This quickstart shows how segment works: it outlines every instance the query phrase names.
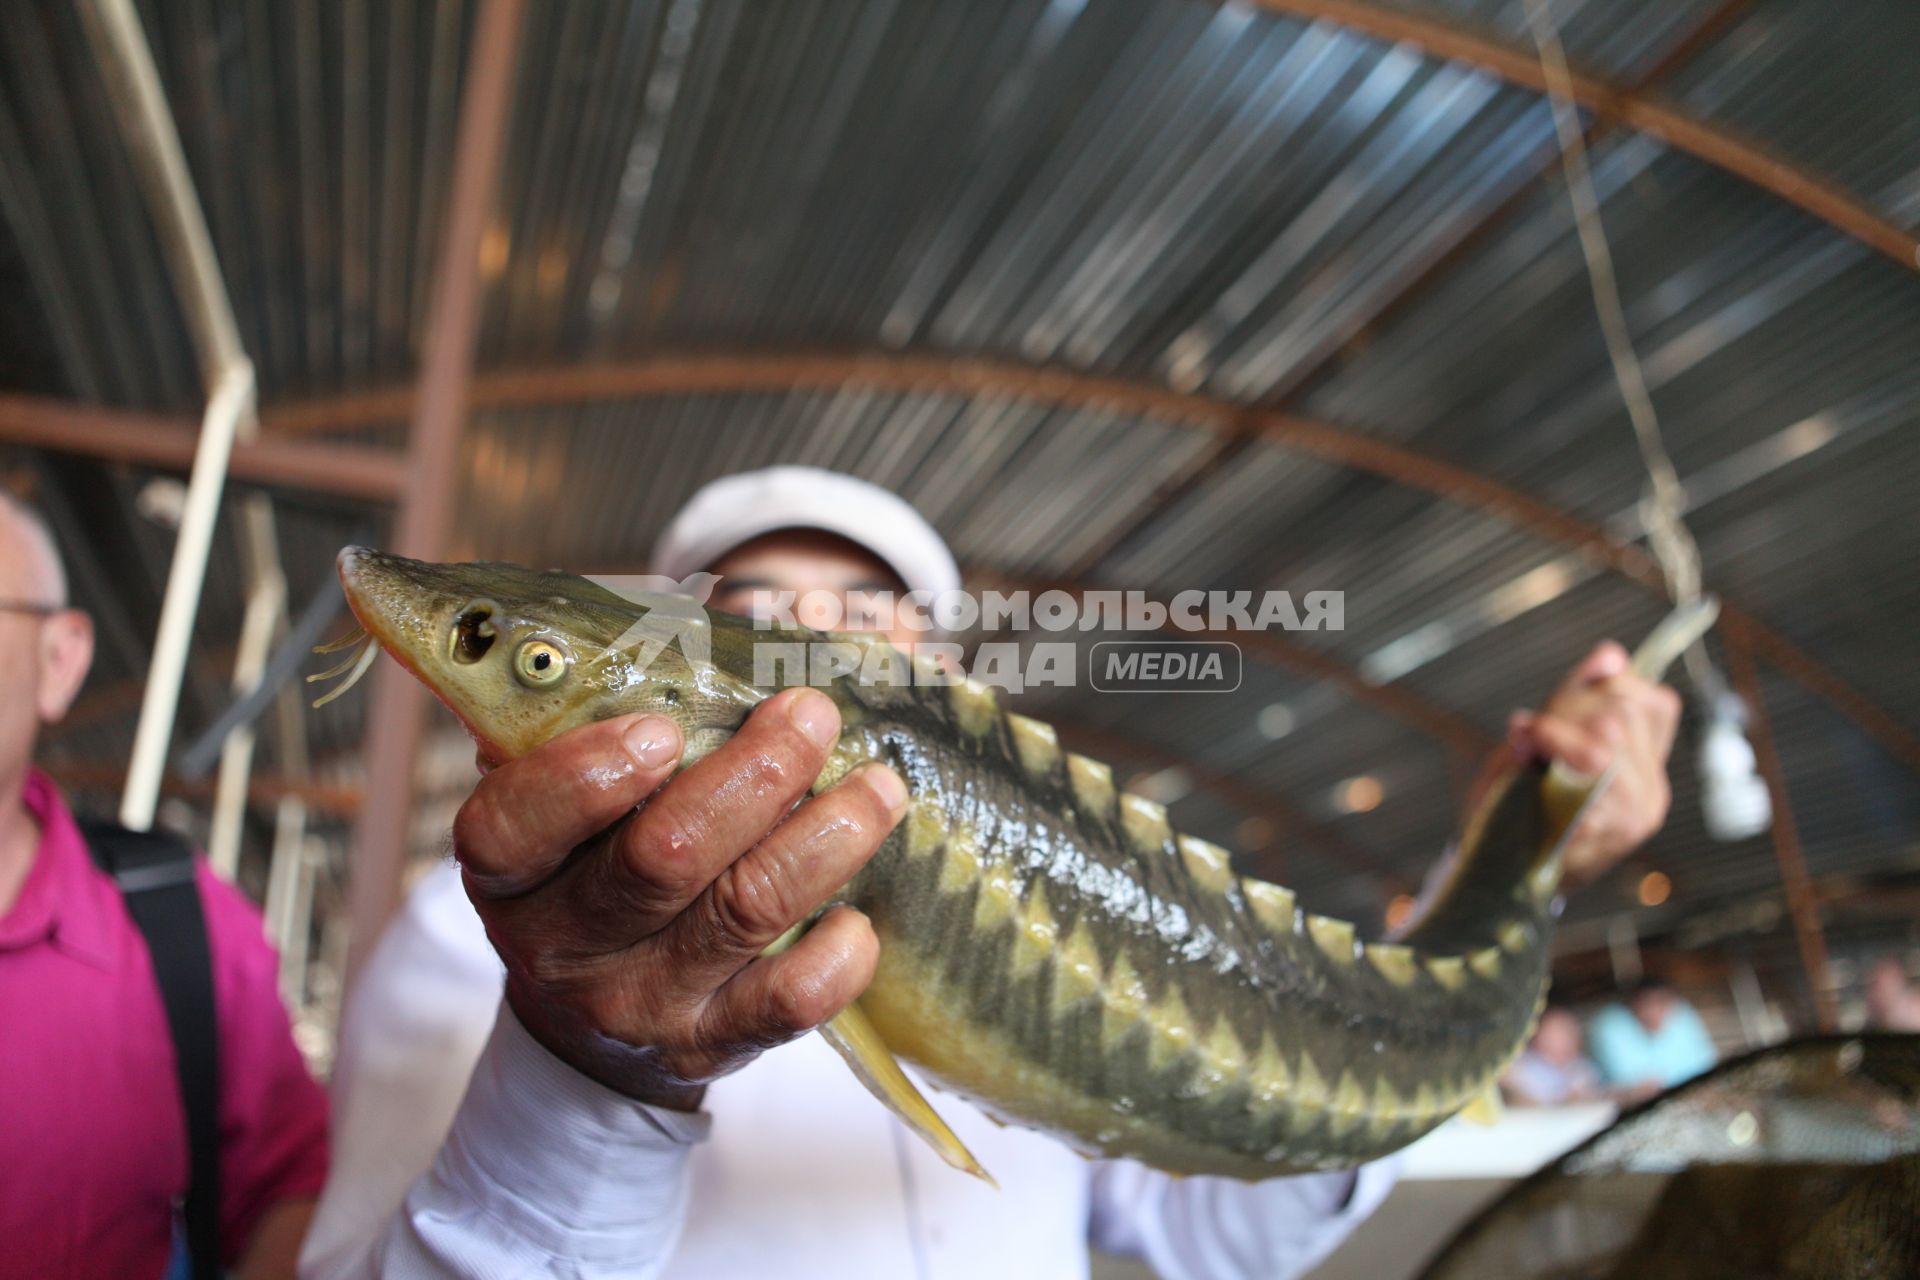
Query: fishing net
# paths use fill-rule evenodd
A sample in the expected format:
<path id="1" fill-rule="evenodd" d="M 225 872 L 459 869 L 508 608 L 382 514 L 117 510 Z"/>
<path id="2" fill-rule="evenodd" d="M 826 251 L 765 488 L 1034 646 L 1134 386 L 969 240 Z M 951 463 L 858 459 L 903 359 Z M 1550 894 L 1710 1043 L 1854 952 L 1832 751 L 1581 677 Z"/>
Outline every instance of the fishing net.
<path id="1" fill-rule="evenodd" d="M 1461 1229 L 1424 1272 L 1423 1280 L 1841 1280 L 1863 1277 L 1909 1280 L 1920 1275 L 1920 1036 L 1860 1035 L 1804 1039 L 1736 1059 L 1647 1103 L 1508 1192 Z"/>

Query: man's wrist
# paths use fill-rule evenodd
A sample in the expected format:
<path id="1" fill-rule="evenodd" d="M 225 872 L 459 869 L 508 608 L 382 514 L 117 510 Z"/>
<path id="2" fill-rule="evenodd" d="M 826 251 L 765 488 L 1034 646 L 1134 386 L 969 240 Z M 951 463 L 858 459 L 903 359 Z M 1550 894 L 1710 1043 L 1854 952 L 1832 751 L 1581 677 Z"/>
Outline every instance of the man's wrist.
<path id="1" fill-rule="evenodd" d="M 522 1030 L 555 1059 L 595 1083 L 638 1103 L 684 1113 L 697 1113 L 705 1096 L 705 1085 L 686 1083 L 656 1068 L 647 1049 L 618 1043 L 587 1027 L 573 1028 L 574 1035 L 552 1025 L 549 1008 L 529 995 L 510 976 L 506 991 L 506 1005 L 517 1019 Z"/>
<path id="2" fill-rule="evenodd" d="M 494 1033 L 470 1087 L 470 1094 L 488 1094 L 488 1101 L 545 1099 L 540 1106 L 568 1121 L 577 1120 L 594 1133 L 612 1130 L 613 1137 L 623 1133 L 642 1138 L 658 1136 L 679 1147 L 704 1140 L 710 1121 L 706 1114 L 683 1107 L 666 1107 L 609 1084 L 584 1071 L 546 1046 L 519 1017 L 509 1001 L 503 1001 Z M 491 1069 L 485 1081 L 481 1068 Z"/>

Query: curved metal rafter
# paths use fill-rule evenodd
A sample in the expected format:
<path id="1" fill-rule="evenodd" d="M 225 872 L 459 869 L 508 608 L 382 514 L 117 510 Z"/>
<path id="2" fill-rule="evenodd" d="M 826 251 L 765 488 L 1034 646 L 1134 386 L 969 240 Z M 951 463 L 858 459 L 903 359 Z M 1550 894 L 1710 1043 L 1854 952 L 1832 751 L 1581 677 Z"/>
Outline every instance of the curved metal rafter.
<path id="1" fill-rule="evenodd" d="M 1282 632 L 1252 631 L 1180 631 L 1168 623 L 1161 632 L 1183 640 L 1211 640 L 1232 643 L 1270 665 L 1336 686 L 1350 697 L 1432 739 L 1456 758 L 1468 760 L 1475 768 L 1496 746 L 1498 741 L 1463 716 L 1405 686 L 1371 683 L 1344 661 L 1296 642 Z M 1061 591 L 1080 599 L 1099 587 L 1083 582 L 1024 578 L 980 564 L 962 565 L 965 579 L 974 586 L 1004 591 L 1024 591 L 1035 597 L 1050 591 Z M 582 573 L 621 575 L 646 572 L 645 565 L 583 566 Z M 1243 785 L 1237 802 L 1244 810 L 1254 792 Z M 1155 600 L 1164 610 L 1166 601 Z"/>
<path id="2" fill-rule="evenodd" d="M 1595 525 L 1492 478 L 1394 443 L 1293 414 L 1253 408 L 1134 380 L 978 358 L 924 355 L 775 353 L 771 354 L 665 354 L 623 363 L 501 371 L 476 377 L 469 404 L 474 409 L 543 405 L 625 397 L 860 388 L 929 394 L 1013 397 L 1068 407 L 1116 409 L 1230 436 L 1246 430 L 1275 443 L 1496 515 L 1548 541 L 1567 546 L 1664 599 L 1664 580 L 1653 558 L 1638 547 L 1616 543 Z M 1830 669 L 1742 609 L 1728 602 L 1722 614 L 1744 626 L 1756 649 L 1782 672 L 1833 705 L 1916 774 L 1920 774 L 1920 738 Z M 271 407 L 262 413 L 263 427 L 271 436 L 404 422 L 412 406 L 412 389 L 402 387 Z"/>
<path id="3" fill-rule="evenodd" d="M 1484 207 L 1458 232 L 1421 260 L 1382 298 L 1363 314 L 1350 320 L 1322 355 L 1291 370 L 1262 396 L 1262 403 L 1278 408 L 1290 407 L 1328 372 L 1342 365 L 1375 334 L 1444 278 L 1524 205 L 1560 176 L 1564 155 L 1556 139 L 1550 139 L 1525 166 L 1528 177 L 1510 185 L 1506 193 Z M 1756 0 L 1723 0 L 1632 83 L 1627 91 L 1637 95 L 1645 93 L 1705 51 L 1752 7 Z M 1620 126 L 1617 120 L 1596 118 L 1587 125 L 1584 138 L 1589 150 Z"/>
<path id="4" fill-rule="evenodd" d="M 1597 117 L 1624 125 L 1737 177 L 1823 221 L 1912 270 L 1920 269 L 1920 239 L 1843 189 L 1737 135 L 1654 98 L 1596 76 L 1574 72 L 1574 98 Z M 1476 66 L 1516 86 L 1545 94 L 1548 86 L 1535 52 L 1441 20 L 1363 0 L 1254 0 L 1258 6 L 1270 12 L 1313 21 L 1323 21 L 1385 41 L 1410 43 L 1432 56 Z"/>
<path id="5" fill-rule="evenodd" d="M 192 465 L 199 434 L 199 423 L 185 418 L 115 409 L 44 396 L 0 393 L 0 441 L 175 471 L 186 471 Z M 390 450 L 339 444 L 314 445 L 294 440 L 236 440 L 228 462 L 227 473 L 237 479 L 380 501 L 394 501 L 406 487 L 405 459 Z"/>
<path id="6" fill-rule="evenodd" d="M 1372 683 L 1346 662 L 1293 640 L 1285 632 L 1257 631 L 1183 632 L 1166 627 L 1166 633 L 1185 640 L 1210 640 L 1232 643 L 1270 665 L 1335 686 L 1350 697 L 1404 723 L 1477 765 L 1498 743 L 1467 718 L 1402 685 Z M 1040 581 L 1012 576 L 986 566 L 964 565 L 968 580 L 1001 589 L 1026 591 L 1035 596 L 1051 590 L 1063 591 L 1079 599 L 1099 586 L 1079 580 Z"/>
<path id="7" fill-rule="evenodd" d="M 250 805 L 271 810 L 284 799 L 297 798 L 315 812 L 338 818 L 350 818 L 360 810 L 362 788 L 357 784 L 341 784 L 262 773 L 251 777 L 246 792 Z M 45 762 L 44 769 L 64 788 L 116 793 L 124 786 L 127 772 L 124 764 L 97 761 L 56 759 Z M 161 776 L 160 791 L 163 795 L 204 802 L 212 800 L 218 783 L 213 778 L 187 779 L 171 771 Z"/>
<path id="8" fill-rule="evenodd" d="M 918 393 L 1014 397 L 1067 407 L 1116 409 L 1224 435 L 1250 428 L 1266 440 L 1499 516 L 1548 541 L 1574 549 L 1654 594 L 1664 596 L 1664 583 L 1653 559 L 1638 547 L 1614 543 L 1597 526 L 1482 474 L 1355 431 L 1285 413 L 1256 409 L 1132 380 L 983 359 L 919 355 L 787 354 L 665 354 L 625 363 L 500 371 L 476 376 L 468 402 L 476 410 L 676 394 L 765 393 L 850 387 Z M 1757 652 L 1783 673 L 1838 709 L 1916 774 L 1920 774 L 1920 738 L 1825 665 L 1736 606 L 1725 604 L 1722 615 L 1744 624 Z M 267 442 L 296 434 L 405 423 L 413 407 L 413 388 L 399 387 L 268 407 L 260 415 Z M 91 436 L 79 437 L 71 451 L 114 457 Z M 36 432 L 30 442 L 51 448 L 67 447 L 56 433 Z M 347 446 L 314 442 L 315 457 Z M 0 441 L 10 438 L 8 417 L 0 413 Z M 114 412 L 87 406 L 88 414 L 110 418 Z M 142 417 L 141 430 L 162 425 Z"/>

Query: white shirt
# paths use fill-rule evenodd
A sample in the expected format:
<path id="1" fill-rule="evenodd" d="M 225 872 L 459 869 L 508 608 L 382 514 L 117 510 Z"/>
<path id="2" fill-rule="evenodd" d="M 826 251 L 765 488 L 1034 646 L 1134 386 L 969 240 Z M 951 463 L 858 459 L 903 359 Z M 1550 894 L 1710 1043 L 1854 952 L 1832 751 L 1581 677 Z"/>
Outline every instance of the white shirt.
<path id="1" fill-rule="evenodd" d="M 1312 1268 L 1383 1200 L 1395 1177 L 1393 1160 L 1346 1172 L 1247 1183 L 1214 1177 L 1175 1178 L 1128 1161 L 1087 1161 L 1044 1134 L 996 1125 L 963 1100 L 935 1094 L 935 1105 L 1000 1184 L 999 1191 L 949 1168 L 867 1093 L 817 1035 L 774 1050 L 711 1086 L 697 1116 L 646 1106 L 610 1091 L 562 1064 L 529 1036 L 502 1001 L 503 970 L 451 864 L 424 877 L 370 958 L 345 1015 L 334 1081 L 332 1170 L 301 1259 L 302 1276 L 697 1277 L 701 1280 L 815 1275 L 878 1280 L 1068 1280 L 1088 1274 L 1088 1245 L 1146 1260 L 1169 1280 L 1283 1280 Z"/>

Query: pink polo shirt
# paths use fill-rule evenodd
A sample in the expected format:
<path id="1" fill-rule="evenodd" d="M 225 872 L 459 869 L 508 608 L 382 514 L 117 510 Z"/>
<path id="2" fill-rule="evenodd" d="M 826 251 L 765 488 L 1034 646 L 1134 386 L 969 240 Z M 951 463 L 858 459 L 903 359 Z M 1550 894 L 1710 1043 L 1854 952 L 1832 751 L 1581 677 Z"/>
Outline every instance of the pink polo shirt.
<path id="1" fill-rule="evenodd" d="M 0 1273 L 37 1277 L 159 1277 L 169 1259 L 173 1203 L 186 1189 L 188 1153 L 170 1036 L 147 950 L 112 880 L 96 867 L 66 806 L 48 777 L 35 771 L 27 780 L 24 800 L 42 828 L 38 853 L 16 904 L 0 921 Z M 326 1102 L 291 1040 L 289 1022 L 276 989 L 276 961 L 256 911 L 235 888 L 217 879 L 201 859 L 198 880 L 209 933 L 220 1041 L 222 1163 L 221 1246 L 230 1264 L 244 1247 L 264 1212 L 280 1201 L 317 1196 L 326 1174 Z"/>

